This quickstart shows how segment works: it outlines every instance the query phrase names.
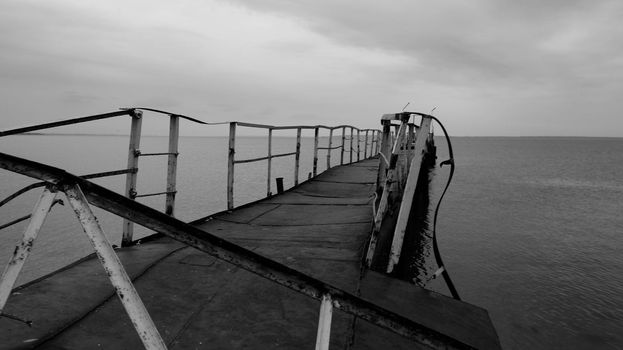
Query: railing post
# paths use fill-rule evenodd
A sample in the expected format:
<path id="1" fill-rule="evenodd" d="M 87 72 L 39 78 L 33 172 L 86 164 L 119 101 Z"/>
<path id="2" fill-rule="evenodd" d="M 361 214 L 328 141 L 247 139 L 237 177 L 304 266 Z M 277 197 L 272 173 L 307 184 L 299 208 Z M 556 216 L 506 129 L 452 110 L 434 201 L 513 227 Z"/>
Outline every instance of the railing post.
<path id="1" fill-rule="evenodd" d="M 321 300 L 321 304 L 320 308 L 318 325 L 316 345 L 314 350 L 327 350 L 329 349 L 333 307 L 331 297 L 329 294 L 324 294 Z"/>
<path id="2" fill-rule="evenodd" d="M 236 123 L 236 122 L 230 122 L 229 138 L 228 159 L 227 187 L 227 209 L 229 210 L 233 209 L 234 205 L 234 201 L 233 197 L 234 193 L 233 191 L 234 181 L 234 165 L 235 157 L 234 159 L 235 151 Z"/>
<path id="3" fill-rule="evenodd" d="M 360 136 L 360 131 L 361 130 L 357 129 L 357 161 L 360 161 L 360 145 L 361 141 Z"/>
<path id="4" fill-rule="evenodd" d="M 300 159 L 301 139 L 301 127 L 297 128 L 296 149 L 295 159 L 294 180 L 294 186 L 297 186 L 299 182 L 299 171 Z"/>
<path id="5" fill-rule="evenodd" d="M 133 110 L 130 115 L 132 118 L 129 144 L 127 168 L 130 169 L 134 168 L 138 169 L 138 163 L 140 151 L 140 143 L 142 123 L 142 111 L 138 110 Z M 125 195 L 131 199 L 135 199 L 136 194 L 137 172 L 131 172 L 126 175 Z M 124 247 L 132 245 L 133 237 L 133 223 L 125 218 L 123 221 L 123 229 L 121 246 Z"/>
<path id="6" fill-rule="evenodd" d="M 19 274 L 29 255 L 39 231 L 42 226 L 49 211 L 53 204 L 57 193 L 51 187 L 46 187 L 35 206 L 32 213 L 28 226 L 24 232 L 22 240 L 15 248 L 13 254 L 6 267 L 0 279 L 0 313 L 1 313 L 10 295 Z"/>
<path id="7" fill-rule="evenodd" d="M 350 155 L 349 159 L 351 164 L 353 161 L 353 146 L 354 136 L 353 138 L 354 133 L 354 129 L 352 126 L 350 129 Z"/>
<path id="8" fill-rule="evenodd" d="M 78 185 L 75 184 L 65 187 L 65 193 L 72 207 L 101 262 L 120 300 L 132 322 L 143 344 L 146 349 L 166 349 L 166 346 L 146 309 L 141 300 L 124 268 L 89 206 L 86 198 Z"/>
<path id="9" fill-rule="evenodd" d="M 314 131 L 314 142 L 313 161 L 313 176 L 315 177 L 317 174 L 318 153 L 319 129 L 317 126 Z"/>
<path id="10" fill-rule="evenodd" d="M 167 178 L 165 210 L 165 213 L 169 215 L 174 216 L 176 189 L 176 178 L 178 154 L 179 136 L 179 126 L 180 118 L 175 115 L 171 115 L 170 118 L 169 141 L 168 149 L 169 155 L 168 155 Z"/>
<path id="11" fill-rule="evenodd" d="M 327 152 L 327 170 L 331 168 L 331 157 L 333 132 L 334 129 L 330 129 L 329 136 Z"/>
<path id="12" fill-rule="evenodd" d="M 342 131 L 341 146 L 340 165 L 343 165 L 344 163 L 345 146 L 346 130 L 346 126 L 342 127 Z"/>
<path id="13" fill-rule="evenodd" d="M 380 189 L 383 185 L 385 181 L 386 171 L 388 166 L 387 162 L 390 160 L 391 146 L 391 128 L 389 120 L 384 120 L 381 122 L 382 126 L 382 134 L 378 136 L 382 136 L 381 143 L 380 147 L 379 168 L 377 175 L 377 193 L 379 193 Z"/>
<path id="14" fill-rule="evenodd" d="M 271 196 L 271 178 L 272 156 L 272 134 L 273 130 L 269 128 L 268 131 L 268 139 L 267 154 L 268 158 L 267 161 L 267 196 Z"/>
<path id="15" fill-rule="evenodd" d="M 364 148 L 364 159 L 367 159 L 368 155 L 368 140 L 369 130 L 367 130 L 365 131 Z"/>

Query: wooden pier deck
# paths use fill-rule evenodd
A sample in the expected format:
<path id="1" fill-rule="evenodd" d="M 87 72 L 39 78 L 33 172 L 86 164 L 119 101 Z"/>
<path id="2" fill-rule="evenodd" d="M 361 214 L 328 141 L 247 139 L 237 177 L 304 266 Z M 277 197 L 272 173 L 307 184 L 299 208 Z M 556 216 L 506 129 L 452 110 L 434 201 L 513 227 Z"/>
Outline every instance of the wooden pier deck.
<path id="1" fill-rule="evenodd" d="M 289 191 L 228 212 L 220 213 L 194 224 L 199 228 L 349 292 L 358 295 L 396 313 L 457 339 L 473 348 L 499 349 L 499 342 L 486 310 L 428 291 L 369 270 L 362 276 L 361 263 L 373 220 L 372 201 L 379 159 L 368 159 L 351 165 L 335 167 Z M 166 237 L 156 237 L 135 246 L 116 250 L 169 349 L 312 349 L 316 339 L 319 305 L 317 301 Z M 11 297 L 4 311 L 33 321 L 32 327 L 0 317 L 0 349 L 137 349 L 143 346 L 96 257 L 89 257 L 62 270 L 17 289 Z M 353 317 L 335 309 L 331 331 L 331 349 L 345 349 L 349 342 L 352 349 L 414 349 L 414 342 L 361 320 L 354 322 Z"/>

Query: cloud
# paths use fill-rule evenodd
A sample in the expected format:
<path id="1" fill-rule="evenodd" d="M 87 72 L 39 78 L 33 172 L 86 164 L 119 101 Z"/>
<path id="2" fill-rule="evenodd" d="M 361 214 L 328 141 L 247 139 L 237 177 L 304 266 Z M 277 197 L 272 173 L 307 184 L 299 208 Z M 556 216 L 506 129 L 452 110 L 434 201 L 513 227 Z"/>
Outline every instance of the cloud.
<path id="1" fill-rule="evenodd" d="M 558 113 L 557 122 L 577 121 L 585 103 L 604 119 L 604 135 L 621 126 L 614 114 L 621 106 L 618 95 L 621 90 L 623 55 L 619 44 L 623 38 L 623 29 L 618 23 L 623 7 L 618 1 L 469 1 L 331 1 L 211 1 L 183 0 L 175 2 L 137 0 L 101 2 L 58 0 L 40 2 L 7 0 L 0 4 L 0 110 L 5 115 L 24 115 L 54 118 L 142 104 L 192 115 L 209 120 L 246 120 L 271 123 L 365 123 L 364 127 L 375 127 L 378 115 L 400 108 L 409 100 L 416 109 L 428 110 L 436 105 L 460 134 L 531 134 L 545 113 Z M 556 135 L 556 127 L 538 131 Z M 11 116 L 0 122 L 11 126 Z M 38 100 L 35 106 L 24 101 Z"/>

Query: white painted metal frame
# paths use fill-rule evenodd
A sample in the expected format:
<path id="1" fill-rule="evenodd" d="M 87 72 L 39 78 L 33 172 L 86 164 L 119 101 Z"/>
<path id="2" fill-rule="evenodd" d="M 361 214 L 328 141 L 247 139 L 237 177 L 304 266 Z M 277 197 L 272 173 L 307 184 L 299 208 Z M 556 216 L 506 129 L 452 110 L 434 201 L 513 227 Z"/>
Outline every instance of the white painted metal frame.
<path id="1" fill-rule="evenodd" d="M 146 350 L 147 349 L 166 349 L 166 345 L 162 339 L 154 323 L 146 309 L 119 259 L 90 208 L 87 200 L 78 185 L 72 185 L 65 188 L 65 193 L 84 230 L 92 244 L 96 253 L 117 293 L 120 300 L 131 320 Z"/>
<path id="2" fill-rule="evenodd" d="M 134 168 L 138 169 L 139 153 L 142 123 L 142 111 L 135 110 L 131 115 L 131 127 L 129 144 L 127 168 L 130 169 Z M 129 198 L 134 199 L 136 195 L 137 173 L 136 172 L 126 174 L 126 180 L 125 195 Z M 122 246 L 128 246 L 132 244 L 133 234 L 133 223 L 125 218 L 123 221 Z"/>
<path id="3" fill-rule="evenodd" d="M 0 280 L 0 314 L 2 311 L 11 293 L 18 276 L 22 269 L 30 253 L 36 238 L 53 204 L 57 194 L 56 191 L 47 186 L 43 191 L 33 210 L 28 226 L 24 232 L 22 240 L 16 247 L 4 271 Z"/>
<path id="4" fill-rule="evenodd" d="M 320 308 L 318 325 L 316 345 L 314 350 L 328 350 L 330 343 L 330 336 L 332 319 L 333 307 L 331 296 L 330 294 L 324 294 L 321 300 L 321 304 Z"/>

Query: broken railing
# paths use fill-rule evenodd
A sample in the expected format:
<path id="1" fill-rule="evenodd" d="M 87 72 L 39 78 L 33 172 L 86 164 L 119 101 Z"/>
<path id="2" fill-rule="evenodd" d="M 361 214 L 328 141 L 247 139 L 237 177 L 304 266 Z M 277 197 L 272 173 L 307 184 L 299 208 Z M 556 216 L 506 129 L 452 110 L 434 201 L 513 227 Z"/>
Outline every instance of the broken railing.
<path id="1" fill-rule="evenodd" d="M 380 131 L 375 129 L 361 129 L 348 125 L 342 125 L 333 127 L 323 125 L 307 126 L 303 125 L 291 126 L 278 126 L 240 122 L 229 122 L 229 143 L 227 185 L 227 210 L 234 209 L 234 174 L 235 164 L 263 161 L 267 160 L 267 175 L 266 190 L 267 196 L 271 196 L 271 180 L 272 158 L 294 156 L 293 182 L 295 187 L 299 182 L 299 178 L 302 130 L 314 130 L 313 162 L 312 171 L 312 176 L 317 176 L 318 170 L 319 150 L 326 150 L 326 169 L 331 168 L 331 152 L 336 149 L 341 149 L 340 156 L 340 165 L 360 161 L 362 156 L 365 159 L 376 154 L 379 148 L 379 137 Z M 268 129 L 268 140 L 267 155 L 263 157 L 235 160 L 236 131 L 238 126 L 243 127 Z M 296 146 L 293 152 L 273 154 L 272 146 L 273 134 L 274 130 L 296 130 Z M 320 129 L 329 130 L 328 145 L 324 147 L 319 147 Z M 341 144 L 337 146 L 332 145 L 336 130 L 341 132 Z M 347 128 L 350 132 L 350 136 L 347 136 Z M 349 146 L 345 143 L 349 139 Z M 356 139 L 356 145 L 352 144 Z M 348 154 L 348 162 L 345 161 Z M 361 146 L 363 141 L 363 150 Z"/>
<path id="2" fill-rule="evenodd" d="M 432 137 L 430 130 L 433 117 L 425 114 L 412 112 L 404 112 L 400 113 L 383 115 L 381 122 L 382 124 L 380 159 L 380 164 L 377 179 L 377 196 L 380 196 L 375 214 L 373 228 L 369 243 L 365 261 L 368 268 L 374 265 L 385 264 L 385 273 L 391 273 L 400 259 L 405 235 L 415 196 L 420 170 L 428 145 Z M 379 235 L 383 221 L 389 219 L 387 214 L 390 201 L 399 202 L 400 206 L 396 223 L 393 232 L 389 254 L 380 254 L 376 251 Z M 412 116 L 422 116 L 419 126 L 409 122 Z M 389 259 L 380 262 L 377 260 L 387 258 Z M 395 131 L 391 130 L 393 125 Z"/>
<path id="3" fill-rule="evenodd" d="M 0 168 L 44 181 L 46 186 L 35 208 L 21 243 L 17 246 L 0 282 L 0 312 L 3 310 L 18 275 L 27 257 L 48 212 L 59 193 L 64 193 L 91 242 L 139 336 L 147 349 L 166 349 L 166 346 L 123 267 L 92 212 L 92 205 L 151 229 L 276 283 L 313 298 L 321 301 L 316 349 L 328 349 L 333 307 L 413 340 L 427 348 L 439 348 L 454 349 L 471 347 L 459 341 L 407 318 L 294 269 L 185 223 L 172 217 L 61 169 L 6 154 L 0 152 Z M 397 136 L 401 139 L 402 132 Z"/>

